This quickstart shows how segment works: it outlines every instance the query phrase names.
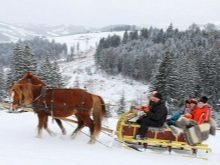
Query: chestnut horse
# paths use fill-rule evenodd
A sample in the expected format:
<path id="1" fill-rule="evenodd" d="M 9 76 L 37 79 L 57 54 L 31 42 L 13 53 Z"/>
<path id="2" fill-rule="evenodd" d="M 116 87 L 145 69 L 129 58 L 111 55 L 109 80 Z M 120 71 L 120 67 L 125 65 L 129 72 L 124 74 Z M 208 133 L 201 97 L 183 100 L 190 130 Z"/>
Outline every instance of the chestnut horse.
<path id="1" fill-rule="evenodd" d="M 38 85 L 40 84 L 44 86 L 46 86 L 46 84 L 42 81 L 35 75 L 31 72 L 30 71 L 26 73 L 25 73 L 23 77 L 14 83 L 15 84 L 19 84 L 30 83 L 34 85 Z M 67 134 L 66 133 L 66 132 L 65 128 L 64 128 L 62 123 L 60 119 L 55 118 L 55 120 L 61 130 L 63 135 Z M 47 131 L 51 133 L 48 128 L 46 124 L 44 128 L 47 130 Z M 14 109 L 16 108 L 11 108 Z"/>
<path id="2" fill-rule="evenodd" d="M 105 117 L 106 111 L 105 104 L 103 99 L 100 96 L 92 94 L 93 102 L 93 113 L 101 115 L 103 114 Z M 31 72 L 30 71 L 25 74 L 24 75 L 21 79 L 20 79 L 14 84 L 18 84 L 31 83 L 35 85 L 42 84 L 40 85 L 46 86 L 46 84 L 35 75 Z M 60 128 L 63 134 L 66 134 L 66 131 L 62 124 L 61 120 L 55 118 L 55 120 Z M 83 125 L 79 123 L 78 128 L 79 126 L 79 130 L 83 128 Z M 45 128 L 49 133 L 48 129 L 49 130 L 46 124 Z M 98 111 L 101 109 L 102 109 L 102 111 Z M 96 116 L 95 114 L 94 116 Z"/>
<path id="3" fill-rule="evenodd" d="M 41 136 L 43 126 L 47 126 L 47 115 L 51 115 L 55 117 L 67 117 L 73 115 L 77 116 L 78 122 L 78 127 L 74 131 L 72 135 L 73 136 L 84 126 L 88 126 L 90 130 L 91 138 L 89 142 L 94 144 L 96 136 L 100 133 L 101 128 L 101 124 L 104 114 L 102 110 L 102 106 L 93 106 L 93 100 L 92 95 L 84 90 L 80 89 L 74 89 L 52 88 L 47 88 L 41 85 L 34 85 L 30 83 L 26 83 L 24 84 L 14 84 L 11 89 L 13 93 L 13 101 L 12 103 L 13 107 L 18 106 L 25 106 L 32 105 L 35 112 L 37 113 L 39 121 L 38 128 L 38 136 Z M 93 121 L 90 117 L 91 113 L 93 116 Z"/>

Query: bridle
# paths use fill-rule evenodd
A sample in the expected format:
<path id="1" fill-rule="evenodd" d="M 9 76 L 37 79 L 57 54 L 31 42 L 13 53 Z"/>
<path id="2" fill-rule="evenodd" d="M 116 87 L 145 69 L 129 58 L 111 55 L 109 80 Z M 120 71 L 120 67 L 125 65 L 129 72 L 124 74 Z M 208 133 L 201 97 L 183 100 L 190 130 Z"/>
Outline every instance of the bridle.
<path id="1" fill-rule="evenodd" d="M 44 97 L 47 90 L 48 89 L 44 86 L 42 86 L 41 91 L 39 95 L 40 96 L 37 96 L 34 100 L 30 101 L 32 102 L 26 105 L 22 105 L 22 98 L 19 98 L 19 100 L 17 104 L 18 104 L 18 107 L 21 107 L 32 108 L 32 104 L 34 103 L 42 97 Z M 14 98 L 12 99 L 11 100 L 11 110 L 12 108 L 14 103 L 14 99 L 15 93 L 14 90 L 11 94 L 11 98 Z"/>

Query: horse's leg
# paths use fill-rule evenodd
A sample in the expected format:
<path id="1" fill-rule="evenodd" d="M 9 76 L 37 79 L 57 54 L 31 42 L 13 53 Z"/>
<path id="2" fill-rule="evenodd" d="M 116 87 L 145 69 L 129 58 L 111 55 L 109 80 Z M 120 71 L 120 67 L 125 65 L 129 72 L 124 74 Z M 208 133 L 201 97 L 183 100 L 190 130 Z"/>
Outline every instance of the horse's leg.
<path id="1" fill-rule="evenodd" d="M 65 135 L 66 135 L 66 131 L 62 124 L 61 120 L 59 119 L 55 119 L 56 122 L 62 131 L 62 134 Z"/>
<path id="2" fill-rule="evenodd" d="M 46 114 L 42 113 L 37 113 L 38 117 L 38 131 L 36 137 L 41 138 L 42 136 L 42 129 L 44 125 L 45 119 Z"/>
<path id="3" fill-rule="evenodd" d="M 78 123 L 77 127 L 73 132 L 71 136 L 73 139 L 77 136 L 78 132 L 84 127 L 84 125 L 83 121 L 78 118 Z"/>
<path id="4" fill-rule="evenodd" d="M 88 117 L 84 120 L 86 126 L 88 126 L 90 130 L 90 139 L 88 143 L 90 144 L 94 144 L 96 140 L 96 138 L 94 132 L 94 123 L 92 119 L 91 120 L 90 116 L 86 116 Z"/>
<path id="5" fill-rule="evenodd" d="M 48 115 L 45 116 L 44 125 L 44 129 L 47 131 L 50 136 L 54 136 L 56 134 L 48 128 Z"/>

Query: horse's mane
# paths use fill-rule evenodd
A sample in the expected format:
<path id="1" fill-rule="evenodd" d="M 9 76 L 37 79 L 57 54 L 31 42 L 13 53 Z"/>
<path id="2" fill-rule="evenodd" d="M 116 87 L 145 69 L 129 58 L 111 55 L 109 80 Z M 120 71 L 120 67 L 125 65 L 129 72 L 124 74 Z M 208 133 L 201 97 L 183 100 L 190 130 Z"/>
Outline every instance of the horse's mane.
<path id="1" fill-rule="evenodd" d="M 22 100 L 23 99 L 25 105 L 30 104 L 33 100 L 33 94 L 32 90 L 33 86 L 38 86 L 36 85 L 34 85 L 30 83 L 26 83 L 24 84 L 14 84 L 11 89 L 12 92 L 16 92 L 14 93 L 17 94 L 19 98 L 19 100 Z M 41 85 L 37 85 L 39 86 L 41 86 Z"/>
<path id="2" fill-rule="evenodd" d="M 15 84 L 11 87 L 10 91 L 15 93 L 16 94 L 17 94 L 18 99 L 21 100 L 22 98 L 22 91 L 19 84 Z"/>
<path id="3" fill-rule="evenodd" d="M 42 81 L 35 75 L 31 72 L 29 71 L 26 73 L 25 73 L 23 77 L 16 82 L 16 84 L 31 83 L 35 85 L 41 84 L 42 85 L 46 86 L 46 84 Z"/>

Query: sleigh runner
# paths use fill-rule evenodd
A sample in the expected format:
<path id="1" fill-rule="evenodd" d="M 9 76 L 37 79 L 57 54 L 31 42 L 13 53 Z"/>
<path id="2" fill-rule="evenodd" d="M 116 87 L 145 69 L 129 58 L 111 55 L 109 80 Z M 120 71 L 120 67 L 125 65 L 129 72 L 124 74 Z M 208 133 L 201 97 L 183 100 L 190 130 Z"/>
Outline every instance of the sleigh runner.
<path id="1" fill-rule="evenodd" d="M 157 128 L 153 127 L 149 127 L 149 129 L 147 133 L 147 138 L 148 139 L 138 140 L 134 138 L 140 126 L 136 123 L 132 119 L 138 116 L 138 111 L 132 108 L 131 109 L 131 110 L 121 115 L 120 119 L 118 120 L 117 127 L 117 135 L 119 140 L 126 143 L 131 144 L 129 143 L 136 144 L 141 144 L 146 148 L 148 148 L 148 146 L 159 147 L 167 148 L 170 153 L 172 149 L 187 150 L 191 150 L 193 154 L 196 154 L 198 150 L 200 150 L 205 152 L 209 152 L 212 150 L 211 149 L 207 144 L 203 144 L 189 145 L 186 140 L 186 134 L 182 132 L 177 136 L 175 136 L 173 132 L 166 124 L 162 127 Z"/>

